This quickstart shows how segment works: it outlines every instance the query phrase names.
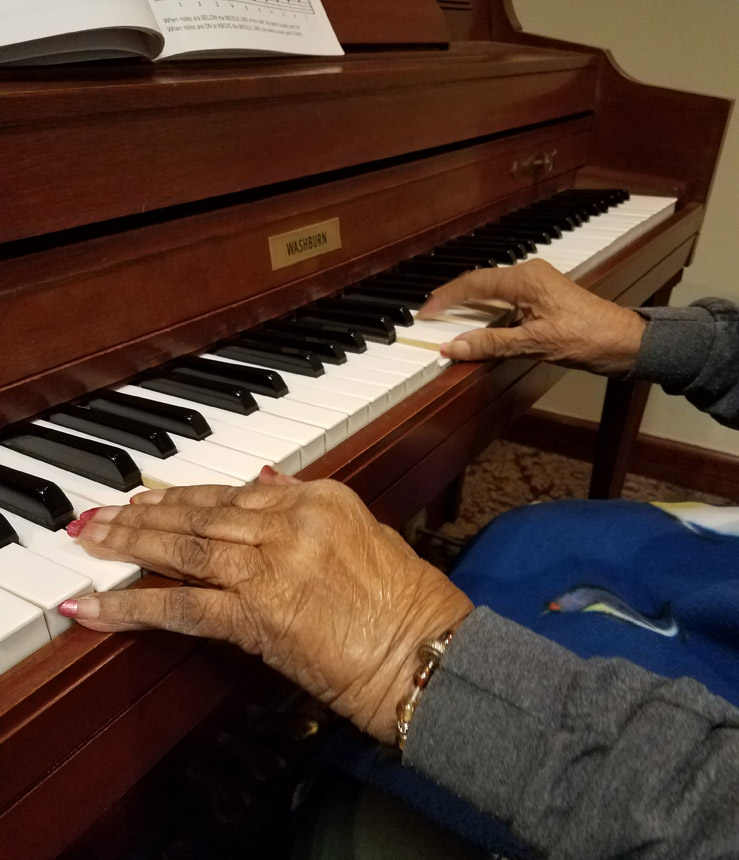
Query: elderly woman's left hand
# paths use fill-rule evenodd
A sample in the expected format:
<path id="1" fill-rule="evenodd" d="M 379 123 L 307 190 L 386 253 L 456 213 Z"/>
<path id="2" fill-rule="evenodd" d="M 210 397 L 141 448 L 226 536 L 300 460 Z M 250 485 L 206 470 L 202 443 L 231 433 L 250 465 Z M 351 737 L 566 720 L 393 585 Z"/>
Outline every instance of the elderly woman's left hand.
<path id="1" fill-rule="evenodd" d="M 96 631 L 112 631 L 157 628 L 228 640 L 262 659 L 380 740 L 392 741 L 397 703 L 410 692 L 418 644 L 458 625 L 473 605 L 441 572 L 419 558 L 395 531 L 378 523 L 356 495 L 344 485 L 329 480 L 303 483 L 273 473 L 247 489 L 216 486 L 171 489 L 140 494 L 129 507 L 99 509 L 86 519 L 78 537 L 88 551 L 101 558 L 123 559 L 200 587 L 126 590 L 93 595 L 63 604 L 61 611 Z"/>

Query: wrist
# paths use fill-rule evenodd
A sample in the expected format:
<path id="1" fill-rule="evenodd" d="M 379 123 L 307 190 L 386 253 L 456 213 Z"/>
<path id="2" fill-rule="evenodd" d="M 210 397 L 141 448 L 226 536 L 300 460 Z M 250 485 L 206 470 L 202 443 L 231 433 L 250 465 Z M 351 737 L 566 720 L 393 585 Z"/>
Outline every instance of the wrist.
<path id="1" fill-rule="evenodd" d="M 598 345 L 598 351 L 590 363 L 589 369 L 593 372 L 617 378 L 627 375 L 635 366 L 641 347 L 643 337 L 647 324 L 646 320 L 635 311 L 627 308 L 619 308 L 618 316 L 609 327 L 605 341 Z"/>
<path id="2" fill-rule="evenodd" d="M 446 632 L 454 633 L 474 607 L 473 603 L 441 573 L 431 568 L 438 579 L 425 594 L 419 594 L 417 604 L 411 611 L 405 627 L 393 643 L 391 656 L 379 668 L 377 689 L 382 691 L 372 712 L 363 726 L 355 720 L 355 724 L 383 743 L 394 744 L 397 736 L 398 706 L 407 702 L 414 691 L 414 677 L 420 666 L 419 648 L 422 644 L 439 638 Z"/>

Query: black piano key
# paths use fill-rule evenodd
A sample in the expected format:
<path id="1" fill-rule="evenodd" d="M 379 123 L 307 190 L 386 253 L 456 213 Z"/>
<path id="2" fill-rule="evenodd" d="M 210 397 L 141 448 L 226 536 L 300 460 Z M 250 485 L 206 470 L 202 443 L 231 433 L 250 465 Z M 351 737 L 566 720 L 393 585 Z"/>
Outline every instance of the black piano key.
<path id="1" fill-rule="evenodd" d="M 492 245 L 486 249 L 474 249 L 470 246 L 440 246 L 434 250 L 434 256 L 442 259 L 466 261 L 471 268 L 477 267 L 486 268 L 494 267 L 498 264 L 514 265 L 517 261 L 518 256 L 512 247 L 501 245 L 496 246 Z"/>
<path id="2" fill-rule="evenodd" d="M 186 368 L 181 371 L 172 369 L 148 376 L 139 380 L 137 384 L 144 388 L 239 414 L 248 415 L 256 411 L 258 407 L 252 395 L 249 391 L 235 383 L 218 381 L 190 375 Z"/>
<path id="3" fill-rule="evenodd" d="M 248 367 L 242 364 L 234 364 L 208 359 L 186 356 L 172 363 L 171 368 L 180 371 L 186 369 L 189 376 L 233 384 L 240 386 L 251 392 L 272 397 L 281 397 L 288 393 L 288 387 L 276 371 L 255 367 Z M 211 351 L 219 355 L 219 347 L 215 346 Z"/>
<path id="4" fill-rule="evenodd" d="M 54 411 L 47 417 L 50 422 L 72 429 L 163 459 L 168 458 L 177 453 L 176 445 L 166 431 L 154 425 L 94 408 L 84 408 L 80 406 L 69 406 Z"/>
<path id="5" fill-rule="evenodd" d="M 385 273 L 366 279 L 363 283 L 370 285 L 377 283 L 392 283 L 396 284 L 401 283 L 409 288 L 426 289 L 433 289 L 448 282 L 449 278 L 445 275 L 424 273 L 425 274 L 415 274 L 407 272 L 392 271 L 394 272 Z"/>
<path id="6" fill-rule="evenodd" d="M 347 361 L 345 349 L 340 345 L 327 339 L 319 339 L 302 336 L 296 331 L 289 333 L 275 329 L 269 326 L 265 326 L 243 333 L 250 339 L 269 344 L 275 344 L 312 353 L 323 363 L 338 365 L 345 364 Z"/>
<path id="7" fill-rule="evenodd" d="M 556 195 L 550 201 L 555 202 L 560 201 L 564 203 L 571 202 L 575 204 L 588 214 L 597 216 L 608 210 L 609 204 L 605 198 L 601 197 L 596 197 L 576 195 L 560 197 Z"/>
<path id="8" fill-rule="evenodd" d="M 554 197 L 565 197 L 569 196 L 586 198 L 589 197 L 607 200 L 609 204 L 615 206 L 629 199 L 630 195 L 628 191 L 621 189 L 567 189 L 557 193 Z"/>
<path id="9" fill-rule="evenodd" d="M 601 212 L 607 211 L 611 207 L 619 205 L 623 200 L 621 195 L 606 191 L 594 193 L 590 193 L 585 190 L 577 190 L 575 194 L 568 191 L 558 192 L 553 199 L 558 200 L 574 200 L 597 205 Z"/>
<path id="10" fill-rule="evenodd" d="M 280 331 L 326 342 L 339 344 L 346 352 L 361 353 L 366 351 L 366 342 L 361 333 L 346 329 L 333 327 L 328 324 L 324 326 L 315 325 L 298 320 L 277 320 L 266 325 L 264 329 Z"/>
<path id="11" fill-rule="evenodd" d="M 438 282 L 434 279 L 418 278 L 398 273 L 391 275 L 375 276 L 359 282 L 356 286 L 366 287 L 371 289 L 388 287 L 393 289 L 398 288 L 421 295 L 432 291 L 439 285 L 445 282 L 442 278 Z"/>
<path id="12" fill-rule="evenodd" d="M 409 309 L 416 309 L 424 305 L 425 299 L 420 298 L 421 293 L 404 293 L 399 290 L 376 288 L 359 288 L 348 289 L 346 295 L 353 300 L 369 306 L 374 306 L 378 303 Z M 430 297 L 430 291 L 426 291 L 425 295 Z"/>
<path id="13" fill-rule="evenodd" d="M 375 314 L 363 314 L 352 312 L 312 309 L 314 310 L 298 310 L 298 319 L 314 324 L 327 324 L 333 327 L 337 326 L 360 332 L 366 340 L 386 344 L 390 344 L 396 342 L 396 333 L 393 324 L 385 317 Z"/>
<path id="14" fill-rule="evenodd" d="M 0 466 L 0 507 L 48 529 L 54 531 L 64 528 L 75 518 L 72 504 L 60 488 L 52 482 L 5 466 Z"/>
<path id="15" fill-rule="evenodd" d="M 581 226 L 584 222 L 589 221 L 590 216 L 587 210 L 577 201 L 552 201 L 548 200 L 538 202 L 530 205 L 525 211 L 560 214 L 570 217 L 574 222 L 576 226 Z"/>
<path id="16" fill-rule="evenodd" d="M 471 235 L 475 238 L 486 239 L 495 239 L 503 235 L 507 237 L 509 236 L 519 241 L 546 244 L 551 244 L 553 238 L 557 238 L 543 229 L 534 227 L 527 228 L 520 225 L 506 225 L 489 224 L 473 231 Z M 531 251 L 537 250 L 534 243 L 534 247 L 528 246 Z M 561 230 L 559 234 L 561 237 Z"/>
<path id="17" fill-rule="evenodd" d="M 374 312 L 386 317 L 395 325 L 407 327 L 413 324 L 413 318 L 407 307 L 390 304 L 384 304 L 379 296 L 374 307 Z M 339 299 L 323 299 L 316 302 L 316 307 L 320 309 L 357 311 L 363 313 L 371 310 L 364 304 L 358 303 L 350 297 L 343 297 Z"/>
<path id="18" fill-rule="evenodd" d="M 0 549 L 12 543 L 19 543 L 19 539 L 17 534 L 7 519 L 0 514 Z"/>
<path id="19" fill-rule="evenodd" d="M 262 343 L 243 337 L 221 344 L 212 350 L 216 354 L 239 361 L 248 362 L 271 368 L 295 373 L 313 378 L 319 377 L 325 373 L 322 363 L 314 353 L 273 344 Z"/>
<path id="20" fill-rule="evenodd" d="M 464 272 L 475 268 L 475 265 L 465 265 L 464 263 L 431 261 L 430 259 L 422 259 L 414 258 L 414 259 L 402 262 L 397 265 L 397 271 L 404 274 L 411 274 L 419 276 L 432 275 L 439 277 L 444 281 L 452 280 Z"/>
<path id="21" fill-rule="evenodd" d="M 578 225 L 574 217 L 551 211 L 546 212 L 542 210 L 521 209 L 510 215 L 501 216 L 502 223 L 529 223 L 556 226 L 565 231 L 573 231 Z"/>
<path id="22" fill-rule="evenodd" d="M 352 294 L 385 295 L 406 303 L 411 308 L 416 307 L 419 303 L 423 303 L 432 295 L 432 290 L 427 287 L 420 288 L 414 285 L 409 286 L 400 282 L 396 284 L 389 282 L 368 282 L 362 282 L 351 288 Z"/>
<path id="23" fill-rule="evenodd" d="M 165 431 L 171 432 L 189 439 L 202 440 L 213 434 L 210 426 L 204 417 L 194 409 L 155 402 L 142 397 L 111 391 L 99 391 L 88 399 L 87 405 L 114 415 L 141 421 L 154 425 Z"/>
<path id="24" fill-rule="evenodd" d="M 529 214 L 524 215 L 516 213 L 514 214 L 502 216 L 500 220 L 502 224 L 514 226 L 538 228 L 547 232 L 552 239 L 557 238 L 561 238 L 563 229 L 570 231 L 574 229 L 574 225 L 567 219 L 558 219 L 566 226 L 561 226 L 555 219 Z"/>
<path id="25" fill-rule="evenodd" d="M 2 438 L 2 444 L 11 449 L 126 493 L 142 484 L 142 478 L 138 468 L 128 453 L 111 445 L 82 438 L 22 421 L 8 429 L 10 434 Z"/>
<path id="26" fill-rule="evenodd" d="M 469 237 L 458 238 L 460 239 L 451 240 L 438 248 L 440 252 L 451 250 L 467 250 L 484 256 L 489 250 L 497 251 L 502 250 L 512 251 L 517 259 L 526 259 L 529 251 L 527 244 L 521 241 L 510 238 L 498 241 L 490 240 L 486 241 L 481 238 Z"/>

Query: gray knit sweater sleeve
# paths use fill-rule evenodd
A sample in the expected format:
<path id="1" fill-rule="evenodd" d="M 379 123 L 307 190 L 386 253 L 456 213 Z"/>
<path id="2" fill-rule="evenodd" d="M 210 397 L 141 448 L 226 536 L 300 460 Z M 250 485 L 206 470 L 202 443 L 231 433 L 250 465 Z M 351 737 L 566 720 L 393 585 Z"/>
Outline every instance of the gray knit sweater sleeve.
<path id="1" fill-rule="evenodd" d="M 691 679 L 667 680 L 621 659 L 583 659 L 484 608 L 478 608 L 464 621 L 420 701 L 405 748 L 404 761 L 494 816 L 509 822 L 517 837 L 550 860 L 676 860 L 739 858 L 739 712 Z"/>
<path id="2" fill-rule="evenodd" d="M 667 393 L 683 395 L 698 408 L 707 412 L 722 424 L 739 429 L 739 306 L 723 299 L 706 297 L 685 308 L 638 308 L 638 312 L 649 321 L 635 368 L 626 378 L 633 381 L 642 380 L 661 384 Z"/>

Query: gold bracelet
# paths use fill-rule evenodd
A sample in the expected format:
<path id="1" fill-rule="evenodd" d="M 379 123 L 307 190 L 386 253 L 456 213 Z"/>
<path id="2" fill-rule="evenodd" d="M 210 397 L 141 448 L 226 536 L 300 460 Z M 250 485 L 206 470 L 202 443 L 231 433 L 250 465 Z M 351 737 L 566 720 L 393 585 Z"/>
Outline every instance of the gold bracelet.
<path id="1" fill-rule="evenodd" d="M 440 638 L 423 643 L 418 647 L 418 655 L 422 664 L 413 676 L 414 689 L 409 699 L 405 702 L 399 702 L 397 710 L 397 745 L 403 751 L 411 722 L 422 693 L 438 665 L 454 635 L 452 631 L 447 631 Z"/>

